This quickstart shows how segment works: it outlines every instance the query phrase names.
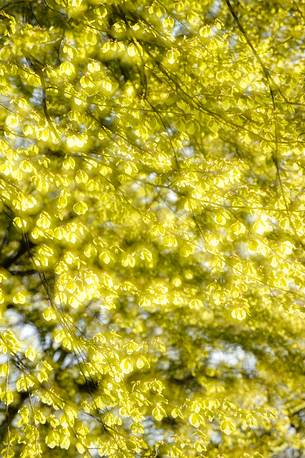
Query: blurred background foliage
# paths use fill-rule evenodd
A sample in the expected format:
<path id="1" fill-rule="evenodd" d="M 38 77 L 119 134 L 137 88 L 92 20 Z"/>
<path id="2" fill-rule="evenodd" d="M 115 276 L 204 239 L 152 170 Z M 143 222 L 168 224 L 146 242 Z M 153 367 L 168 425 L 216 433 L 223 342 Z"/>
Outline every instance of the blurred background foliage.
<path id="1" fill-rule="evenodd" d="M 305 256 L 304 131 L 304 28 L 305 6 L 304 1 L 218 0 L 140 1 L 56 0 L 0 0 L 0 249 L 0 444 L 2 457 L 204 457 L 301 457 L 305 449 L 304 340 Z"/>

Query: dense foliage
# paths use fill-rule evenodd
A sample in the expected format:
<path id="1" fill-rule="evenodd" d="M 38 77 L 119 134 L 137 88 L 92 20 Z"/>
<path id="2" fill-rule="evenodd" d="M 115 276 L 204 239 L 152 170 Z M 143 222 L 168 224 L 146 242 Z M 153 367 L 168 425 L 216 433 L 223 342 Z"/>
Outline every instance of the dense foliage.
<path id="1" fill-rule="evenodd" d="M 204 457 L 274 457 L 305 452 L 305 338 L 304 302 L 305 296 L 305 225 L 304 33 L 305 5 L 301 0 L 104 0 L 0 0 L 0 145 L 0 267 L 0 457 Z"/>

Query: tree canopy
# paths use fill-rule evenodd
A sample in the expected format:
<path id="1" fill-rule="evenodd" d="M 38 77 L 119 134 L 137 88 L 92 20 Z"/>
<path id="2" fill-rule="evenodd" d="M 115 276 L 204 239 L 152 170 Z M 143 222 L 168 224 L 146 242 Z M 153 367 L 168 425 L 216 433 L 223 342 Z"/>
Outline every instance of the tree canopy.
<path id="1" fill-rule="evenodd" d="M 304 0 L 262 0 L 0 0 L 0 248 L 0 453 L 2 458 L 74 457 L 135 458 L 144 457 L 270 457 L 301 456 L 305 449 L 305 322 L 304 318 L 305 292 L 305 193 Z"/>

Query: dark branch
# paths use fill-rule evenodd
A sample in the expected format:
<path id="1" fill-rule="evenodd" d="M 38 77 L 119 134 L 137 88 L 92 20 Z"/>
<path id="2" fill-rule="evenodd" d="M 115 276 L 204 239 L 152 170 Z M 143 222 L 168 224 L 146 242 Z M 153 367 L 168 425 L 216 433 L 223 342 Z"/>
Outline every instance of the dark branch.
<path id="1" fill-rule="evenodd" d="M 3 268 L 8 269 L 19 259 L 34 246 L 34 244 L 30 242 L 30 244 L 26 243 L 25 241 L 21 241 L 20 244 L 19 248 L 15 254 L 9 257 L 2 262 L 1 265 Z"/>

